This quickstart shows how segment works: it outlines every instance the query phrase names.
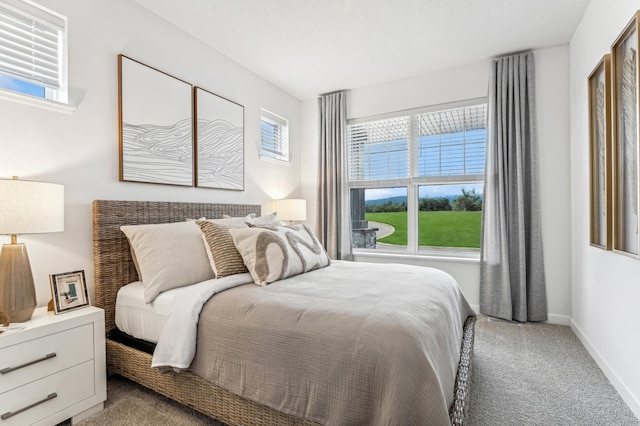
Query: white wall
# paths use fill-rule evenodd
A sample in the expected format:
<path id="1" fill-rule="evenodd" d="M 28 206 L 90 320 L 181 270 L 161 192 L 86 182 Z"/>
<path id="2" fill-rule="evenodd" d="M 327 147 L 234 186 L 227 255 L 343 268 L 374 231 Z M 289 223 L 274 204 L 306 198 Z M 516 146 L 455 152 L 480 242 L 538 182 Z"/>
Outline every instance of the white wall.
<path id="1" fill-rule="evenodd" d="M 569 324 L 570 307 L 569 178 L 569 104 L 568 92 L 569 64 L 568 45 L 535 51 L 536 71 L 536 90 L 538 106 L 538 129 L 540 154 L 542 218 L 549 313 L 551 322 Z M 365 117 L 378 114 L 487 96 L 489 61 L 459 68 L 350 91 L 348 95 L 347 110 L 348 118 Z M 362 254 L 356 256 L 356 260 L 384 262 L 402 262 L 439 268 L 445 270 L 457 279 L 466 297 L 472 305 L 479 305 L 479 262 L 466 260 L 456 261 L 413 256 L 384 258 Z M 304 158 L 313 158 L 308 167 L 316 167 L 313 172 L 307 171 L 303 174 L 302 185 L 303 196 L 315 207 L 317 196 L 317 165 L 317 110 L 316 101 L 305 101 L 303 105 L 303 140 L 302 153 Z M 310 207 L 311 220 L 315 221 L 315 210 Z"/>
<path id="2" fill-rule="evenodd" d="M 9 178 L 17 174 L 20 178 L 61 183 L 65 185 L 65 231 L 61 233 L 18 237 L 27 243 L 36 285 L 38 303 L 43 306 L 50 298 L 48 274 L 84 269 L 93 295 L 92 220 L 91 202 L 95 199 L 157 200 L 176 201 L 242 203 L 261 203 L 264 212 L 271 212 L 271 199 L 289 196 L 300 196 L 300 101 L 129 0 L 39 0 L 40 4 L 68 17 L 69 37 L 69 70 L 70 102 L 77 104 L 77 111 L 70 115 L 0 99 L 0 178 Z M 245 121 L 245 191 L 231 191 L 118 182 L 118 101 L 117 56 L 119 52 L 167 73 L 244 105 Z M 259 116 L 261 106 L 289 120 L 292 163 L 286 167 L 259 159 Z"/>
<path id="3" fill-rule="evenodd" d="M 591 247 L 589 243 L 589 155 L 587 78 L 605 53 L 609 53 L 611 46 L 638 8 L 638 2 L 634 0 L 620 0 L 613 2 L 606 0 L 592 0 L 570 43 L 571 157 L 572 289 L 572 327 L 613 384 L 637 416 L 640 417 L 640 370 L 637 363 L 640 350 L 637 327 L 638 300 L 640 300 L 640 261 L 623 255 Z"/>

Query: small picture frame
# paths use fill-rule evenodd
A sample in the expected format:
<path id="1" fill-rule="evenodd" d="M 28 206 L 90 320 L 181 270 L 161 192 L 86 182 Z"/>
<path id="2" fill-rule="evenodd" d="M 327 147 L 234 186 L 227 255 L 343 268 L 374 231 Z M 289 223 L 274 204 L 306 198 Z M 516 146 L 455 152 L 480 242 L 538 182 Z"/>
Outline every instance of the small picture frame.
<path id="1" fill-rule="evenodd" d="M 75 271 L 56 274 L 50 274 L 50 282 L 53 299 L 54 311 L 56 315 L 65 312 L 83 307 L 90 306 L 84 270 Z"/>

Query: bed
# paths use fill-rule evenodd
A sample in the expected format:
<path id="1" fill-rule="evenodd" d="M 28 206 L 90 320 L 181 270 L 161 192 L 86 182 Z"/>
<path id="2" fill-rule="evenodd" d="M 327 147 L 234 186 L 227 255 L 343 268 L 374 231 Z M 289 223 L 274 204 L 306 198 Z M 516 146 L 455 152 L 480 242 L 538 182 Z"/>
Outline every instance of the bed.
<path id="1" fill-rule="evenodd" d="M 132 259 L 128 241 L 119 228 L 124 225 L 132 225 L 177 222 L 190 218 L 220 218 L 224 214 L 235 216 L 244 216 L 252 213 L 260 216 L 260 205 L 160 202 L 97 200 L 93 204 L 93 232 L 95 279 L 95 304 L 105 310 L 107 357 L 107 367 L 110 374 L 119 374 L 157 392 L 229 425 L 304 425 L 323 424 L 310 419 L 293 415 L 273 407 L 242 397 L 222 386 L 218 386 L 191 372 L 161 374 L 156 368 L 151 368 L 152 355 L 134 344 L 127 344 L 116 340 L 115 309 L 116 294 L 121 287 L 139 279 Z M 451 424 L 464 425 L 466 404 L 470 379 L 475 317 L 469 314 L 460 333 L 459 354 L 450 405 L 448 411 Z M 228 295 L 241 294 L 239 290 L 226 292 Z"/>

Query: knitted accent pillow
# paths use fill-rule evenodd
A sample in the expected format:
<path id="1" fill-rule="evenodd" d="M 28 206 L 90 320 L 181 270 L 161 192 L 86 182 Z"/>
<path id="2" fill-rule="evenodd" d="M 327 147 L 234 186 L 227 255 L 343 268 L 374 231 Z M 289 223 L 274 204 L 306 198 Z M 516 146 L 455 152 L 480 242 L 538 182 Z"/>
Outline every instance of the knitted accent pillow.
<path id="1" fill-rule="evenodd" d="M 229 230 L 237 249 L 256 284 L 263 285 L 292 276 L 324 267 L 330 265 L 330 260 L 326 252 L 316 237 L 308 226 L 303 224 L 289 227 L 276 225 L 252 226 L 246 228 Z"/>

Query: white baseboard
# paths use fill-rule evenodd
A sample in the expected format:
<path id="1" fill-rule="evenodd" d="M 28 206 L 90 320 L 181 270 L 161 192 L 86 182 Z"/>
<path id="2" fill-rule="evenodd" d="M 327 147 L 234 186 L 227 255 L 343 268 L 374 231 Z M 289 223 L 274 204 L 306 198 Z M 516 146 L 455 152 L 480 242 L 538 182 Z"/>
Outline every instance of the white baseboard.
<path id="1" fill-rule="evenodd" d="M 635 416 L 640 420 L 640 401 L 632 394 L 624 383 L 594 347 L 575 322 L 571 318 L 570 326 L 578 338 L 599 367 L 619 394 L 623 400 L 629 407 Z"/>
<path id="2" fill-rule="evenodd" d="M 548 314 L 548 320 L 545 322 L 549 323 L 559 325 L 569 326 L 571 322 L 571 318 L 569 316 L 565 315 L 552 314 Z M 470 303 L 471 308 L 477 313 L 481 312 L 480 311 L 479 305 L 471 304 Z"/>
<path id="3" fill-rule="evenodd" d="M 566 315 L 552 314 L 548 314 L 548 320 L 545 322 L 552 324 L 567 326 L 571 326 L 570 325 L 572 321 L 570 316 Z"/>

